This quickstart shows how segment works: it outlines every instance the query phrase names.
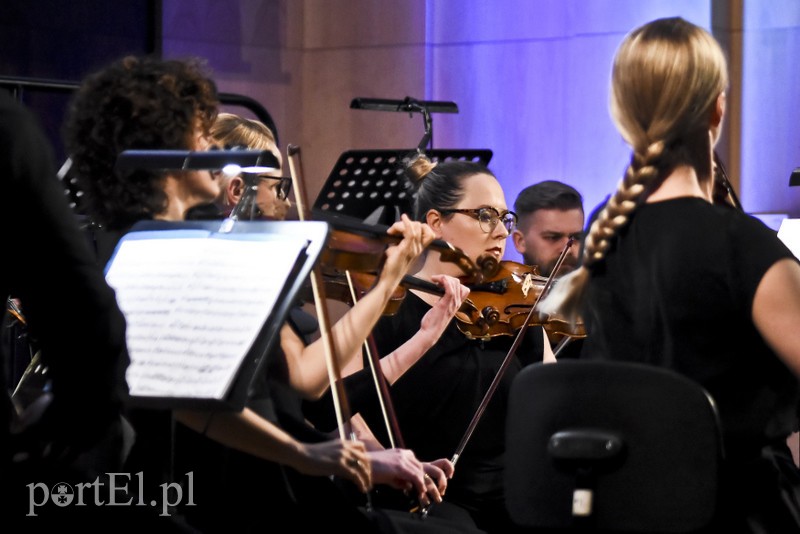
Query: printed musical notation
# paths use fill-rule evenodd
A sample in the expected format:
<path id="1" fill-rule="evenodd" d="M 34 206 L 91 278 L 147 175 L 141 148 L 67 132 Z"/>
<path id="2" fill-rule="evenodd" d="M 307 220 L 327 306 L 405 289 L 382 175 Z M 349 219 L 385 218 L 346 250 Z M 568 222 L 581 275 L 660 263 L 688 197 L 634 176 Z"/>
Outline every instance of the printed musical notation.
<path id="1" fill-rule="evenodd" d="M 794 254 L 796 258 L 800 259 L 800 219 L 796 218 L 785 218 L 782 222 L 778 231 L 778 237 L 790 250 Z"/>
<path id="2" fill-rule="evenodd" d="M 127 338 L 131 360 L 127 375 L 131 397 L 180 397 L 196 399 L 222 399 L 230 387 L 243 360 L 274 307 L 284 285 L 307 243 L 302 239 L 281 236 L 209 237 L 209 232 L 198 230 L 178 230 L 167 238 L 165 232 L 144 232 L 139 236 L 129 234 L 119 245 L 106 274 L 109 284 L 115 289 L 118 301 L 127 321 Z"/>

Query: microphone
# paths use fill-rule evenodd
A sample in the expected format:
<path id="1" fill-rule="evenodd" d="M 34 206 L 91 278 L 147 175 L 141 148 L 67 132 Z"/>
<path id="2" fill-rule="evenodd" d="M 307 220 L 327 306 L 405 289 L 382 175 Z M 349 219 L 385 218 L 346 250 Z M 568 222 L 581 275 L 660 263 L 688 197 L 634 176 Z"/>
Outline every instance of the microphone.
<path id="1" fill-rule="evenodd" d="M 229 174 L 235 175 L 242 172 L 255 173 L 269 172 L 280 168 L 278 161 L 274 154 L 268 150 L 253 150 L 232 149 L 228 150 L 191 151 L 183 150 L 126 150 L 118 155 L 115 166 L 119 171 L 142 170 L 223 170 Z"/>

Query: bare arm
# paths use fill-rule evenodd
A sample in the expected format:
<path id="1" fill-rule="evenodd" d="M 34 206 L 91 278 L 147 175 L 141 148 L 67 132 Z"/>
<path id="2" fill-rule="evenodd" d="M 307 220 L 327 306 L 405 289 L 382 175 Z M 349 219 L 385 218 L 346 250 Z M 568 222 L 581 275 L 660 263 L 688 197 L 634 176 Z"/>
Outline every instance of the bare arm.
<path id="1" fill-rule="evenodd" d="M 425 354 L 438 340 L 469 293 L 469 289 L 461 284 L 457 278 L 445 275 L 432 276 L 432 280 L 444 288 L 445 293 L 431 308 L 423 317 L 418 331 L 408 340 L 394 351 L 380 359 L 381 369 L 389 385 L 393 384 Z M 355 361 L 343 371 L 346 376 L 360 369 L 361 361 Z"/>
<path id="2" fill-rule="evenodd" d="M 304 474 L 319 476 L 333 475 L 348 479 L 357 484 L 361 491 L 366 491 L 371 485 L 371 466 L 364 444 L 360 442 L 333 440 L 312 444 L 301 443 L 272 423 L 261 417 L 251 410 L 246 408 L 240 412 L 206 412 L 187 410 L 176 411 L 175 416 L 178 421 L 221 444 L 266 460 L 289 466 Z"/>
<path id="3" fill-rule="evenodd" d="M 393 292 L 414 261 L 435 236 L 427 225 L 411 221 L 403 214 L 403 219 L 391 227 L 389 232 L 393 234 L 403 233 L 404 238 L 398 245 L 387 247 L 385 263 L 375 287 L 356 303 L 332 328 L 332 338 L 340 366 L 344 367 L 360 355 L 361 345 L 380 317 Z M 329 385 L 325 354 L 324 340 L 321 338 L 308 346 L 303 347 L 291 342 L 284 348 L 289 366 L 290 384 L 300 393 L 310 398 L 319 398 L 327 389 Z"/>
<path id="4" fill-rule="evenodd" d="M 544 338 L 543 347 L 543 363 L 555 363 L 557 360 L 555 356 L 549 339 L 547 335 L 547 332 L 543 327 L 542 332 Z"/>
<path id="5" fill-rule="evenodd" d="M 796 376 L 800 377 L 800 311 L 800 265 L 789 259 L 783 259 L 775 264 L 767 271 L 759 284 L 754 297 L 752 312 L 754 324 L 769 345 Z"/>

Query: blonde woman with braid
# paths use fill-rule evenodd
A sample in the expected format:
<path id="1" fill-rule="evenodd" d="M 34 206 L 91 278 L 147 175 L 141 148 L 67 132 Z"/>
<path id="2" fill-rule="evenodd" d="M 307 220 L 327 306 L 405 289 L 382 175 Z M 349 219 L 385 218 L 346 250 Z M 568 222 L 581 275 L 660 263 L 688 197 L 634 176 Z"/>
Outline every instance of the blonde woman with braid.
<path id="1" fill-rule="evenodd" d="M 589 333 L 581 357 L 638 362 L 673 369 L 699 382 L 715 399 L 721 416 L 726 454 L 715 532 L 800 532 L 800 477 L 785 441 L 796 426 L 800 364 L 800 266 L 789 250 L 759 221 L 731 207 L 713 204 L 712 152 L 720 134 L 728 79 L 723 51 L 710 33 L 678 17 L 652 21 L 629 34 L 619 48 L 613 66 L 610 110 L 618 129 L 632 148 L 631 162 L 617 189 L 595 220 L 586 239 L 582 267 L 561 280 L 544 304 L 544 312 L 582 313 Z"/>

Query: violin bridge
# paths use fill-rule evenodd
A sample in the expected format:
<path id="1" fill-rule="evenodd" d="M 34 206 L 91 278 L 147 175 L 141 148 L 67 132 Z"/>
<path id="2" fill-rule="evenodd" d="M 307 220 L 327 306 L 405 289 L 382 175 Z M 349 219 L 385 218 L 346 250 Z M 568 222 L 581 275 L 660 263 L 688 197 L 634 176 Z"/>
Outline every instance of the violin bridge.
<path id="1" fill-rule="evenodd" d="M 531 273 L 525 273 L 521 288 L 522 294 L 523 292 L 523 297 L 527 298 L 528 294 L 530 290 L 534 285 Z"/>

